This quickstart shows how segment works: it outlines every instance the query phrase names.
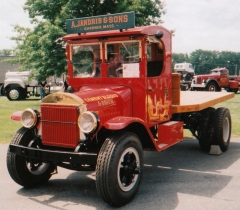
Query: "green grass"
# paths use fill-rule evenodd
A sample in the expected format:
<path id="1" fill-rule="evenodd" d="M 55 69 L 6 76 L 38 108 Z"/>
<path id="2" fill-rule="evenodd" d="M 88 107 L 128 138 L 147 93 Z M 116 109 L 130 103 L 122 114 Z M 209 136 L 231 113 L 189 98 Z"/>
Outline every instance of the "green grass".
<path id="1" fill-rule="evenodd" d="M 24 110 L 26 108 L 39 108 L 39 98 L 35 98 L 33 97 L 28 99 L 24 101 L 10 101 L 5 97 L 1 96 L 0 99 L 0 143 L 9 143 L 12 137 L 18 129 L 22 126 L 20 122 L 11 120 L 10 118 L 11 114 L 15 112 L 20 110 Z M 231 114 L 232 120 L 232 137 L 240 137 L 240 93 L 236 94 L 234 98 L 221 103 L 215 106 L 215 108 L 220 107 L 225 107 L 229 108 Z M 192 137 L 192 135 L 189 130 L 184 130 L 184 136 L 187 137 Z"/>
<path id="2" fill-rule="evenodd" d="M 12 137 L 18 129 L 22 126 L 21 122 L 17 121 L 14 121 L 10 119 L 11 114 L 17 111 L 23 110 L 27 108 L 38 108 L 39 106 L 39 102 L 40 98 L 35 98 L 33 97 L 23 101 L 9 101 L 6 97 L 2 96 L 0 98 L 0 143 L 9 143 Z"/>

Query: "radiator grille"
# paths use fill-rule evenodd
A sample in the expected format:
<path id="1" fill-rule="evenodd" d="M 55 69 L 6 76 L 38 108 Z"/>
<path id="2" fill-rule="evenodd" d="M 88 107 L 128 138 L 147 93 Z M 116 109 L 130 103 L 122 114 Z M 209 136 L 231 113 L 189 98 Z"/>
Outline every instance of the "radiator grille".
<path id="1" fill-rule="evenodd" d="M 197 84 L 201 84 L 202 82 L 202 78 L 199 78 L 198 76 L 197 80 Z"/>
<path id="2" fill-rule="evenodd" d="M 41 109 L 42 131 L 42 141 L 44 145 L 58 146 L 67 147 L 71 147 L 75 148 L 79 139 L 79 128 L 77 124 L 78 114 L 78 107 L 57 106 L 51 105 L 41 105 Z"/>

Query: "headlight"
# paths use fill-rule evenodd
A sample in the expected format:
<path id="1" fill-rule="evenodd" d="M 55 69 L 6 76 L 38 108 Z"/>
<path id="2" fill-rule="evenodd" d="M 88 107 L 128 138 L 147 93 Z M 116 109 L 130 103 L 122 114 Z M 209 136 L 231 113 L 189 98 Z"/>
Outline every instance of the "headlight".
<path id="1" fill-rule="evenodd" d="M 31 128 L 35 126 L 37 124 L 38 120 L 38 112 L 35 110 L 31 109 L 28 109 L 24 110 L 21 117 L 22 125 L 27 128 Z"/>
<path id="2" fill-rule="evenodd" d="M 86 134 L 92 133 L 96 130 L 98 126 L 98 122 L 99 120 L 97 115 L 96 114 L 89 111 L 87 111 L 83 113 L 79 116 L 78 121 L 79 128 L 81 129 L 83 133 L 88 133 Z"/>

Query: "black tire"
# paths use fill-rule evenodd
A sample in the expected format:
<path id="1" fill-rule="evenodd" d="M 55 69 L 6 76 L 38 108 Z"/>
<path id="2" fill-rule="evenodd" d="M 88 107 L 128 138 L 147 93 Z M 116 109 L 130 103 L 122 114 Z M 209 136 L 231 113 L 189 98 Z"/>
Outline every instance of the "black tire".
<path id="1" fill-rule="evenodd" d="M 209 83 L 206 87 L 206 91 L 213 92 L 219 92 L 220 90 L 219 86 L 214 82 L 209 82 Z"/>
<path id="2" fill-rule="evenodd" d="M 21 88 L 20 95 L 21 99 L 24 100 L 27 98 L 27 94 L 26 90 L 22 89 Z"/>
<path id="3" fill-rule="evenodd" d="M 210 107 L 202 111 L 201 112 L 201 118 L 199 122 L 198 136 L 199 144 L 200 147 L 202 151 L 207 152 L 209 152 L 212 144 L 213 142 L 213 130 L 214 128 L 213 119 L 215 111 L 215 109 L 211 107 Z"/>
<path id="4" fill-rule="evenodd" d="M 214 114 L 214 133 L 213 138 L 214 136 L 213 142 L 214 140 L 214 145 L 219 145 L 223 153 L 224 152 L 228 149 L 228 147 L 230 142 L 231 132 L 231 116 L 228 108 L 221 108 L 223 107 L 216 109 L 215 113 Z"/>
<path id="5" fill-rule="evenodd" d="M 0 85 L 0 95 L 3 96 L 4 94 L 4 86 L 2 85 Z"/>
<path id="6" fill-rule="evenodd" d="M 191 87 L 191 83 L 187 83 L 186 86 L 186 90 L 190 90 Z"/>
<path id="7" fill-rule="evenodd" d="M 21 98 L 22 93 L 21 95 L 21 89 L 18 87 L 11 87 L 13 88 L 9 88 L 7 91 L 6 95 L 9 100 L 12 101 L 20 100 Z"/>
<path id="8" fill-rule="evenodd" d="M 107 138 L 102 146 L 98 156 L 96 170 L 96 187 L 99 195 L 105 202 L 114 206 L 122 206 L 131 201 L 134 197 L 138 190 L 142 175 L 143 163 L 143 157 L 142 146 L 137 136 L 132 133 L 128 132 L 126 133 L 122 133 L 110 138 Z"/>
<path id="9" fill-rule="evenodd" d="M 31 188 L 47 182 L 50 178 L 52 173 L 55 169 L 56 167 L 54 164 L 50 163 L 44 163 L 40 161 L 26 161 L 26 159 L 22 156 L 17 155 L 12 153 L 8 151 L 7 154 L 7 165 L 8 171 L 13 180 L 18 184 L 22 186 L 27 188 Z M 24 146 L 28 146 L 31 142 L 33 139 L 33 132 L 30 130 L 23 127 L 18 130 L 14 136 L 11 141 L 11 144 L 21 145 Z"/>
<path id="10" fill-rule="evenodd" d="M 227 92 L 232 92 L 237 93 L 238 91 L 238 89 L 227 89 Z"/>

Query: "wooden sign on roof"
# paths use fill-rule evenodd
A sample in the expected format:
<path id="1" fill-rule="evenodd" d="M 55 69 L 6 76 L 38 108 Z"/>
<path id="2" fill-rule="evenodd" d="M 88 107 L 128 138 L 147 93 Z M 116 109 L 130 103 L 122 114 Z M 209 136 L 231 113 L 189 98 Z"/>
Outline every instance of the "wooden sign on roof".
<path id="1" fill-rule="evenodd" d="M 134 28 L 135 26 L 135 13 L 133 12 L 128 12 L 124 13 L 120 13 L 105 15 L 88 17 L 73 19 L 68 19 L 66 23 L 67 31 L 68 34 L 79 33 L 83 33 L 97 31 L 111 30 L 120 29 Z"/>

